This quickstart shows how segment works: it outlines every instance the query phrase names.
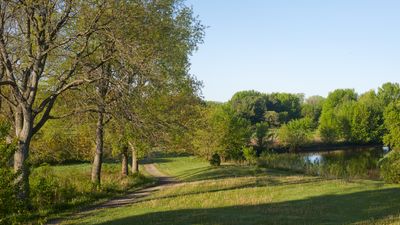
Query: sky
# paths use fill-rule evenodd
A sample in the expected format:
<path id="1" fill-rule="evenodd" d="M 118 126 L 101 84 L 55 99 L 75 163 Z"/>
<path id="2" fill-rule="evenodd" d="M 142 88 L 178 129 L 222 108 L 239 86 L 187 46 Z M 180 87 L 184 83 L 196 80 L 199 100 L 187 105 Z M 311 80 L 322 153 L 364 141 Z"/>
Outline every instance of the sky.
<path id="1" fill-rule="evenodd" d="M 187 4 L 193 7 L 194 12 L 207 28 L 204 43 L 199 46 L 199 50 L 191 56 L 191 73 L 203 82 L 202 94 L 206 100 L 219 101 L 228 101 L 235 92 L 243 90 L 255 90 L 266 93 L 277 92 L 303 93 L 307 96 L 318 95 L 327 96 L 330 91 L 339 88 L 353 88 L 360 93 L 376 88 L 387 82 L 400 82 L 400 0 L 333 0 L 329 1 L 315 0 L 186 0 Z"/>

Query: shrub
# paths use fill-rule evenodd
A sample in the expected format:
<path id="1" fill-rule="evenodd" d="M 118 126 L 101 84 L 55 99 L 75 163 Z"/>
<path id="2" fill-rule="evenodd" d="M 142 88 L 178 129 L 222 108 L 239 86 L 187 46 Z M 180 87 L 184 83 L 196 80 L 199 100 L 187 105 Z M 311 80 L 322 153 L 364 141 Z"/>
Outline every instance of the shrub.
<path id="1" fill-rule="evenodd" d="M 209 161 L 211 166 L 220 166 L 221 162 L 221 158 L 220 158 L 219 154 L 215 153 L 215 155 L 214 153 Z"/>
<path id="2" fill-rule="evenodd" d="M 381 175 L 384 180 L 389 183 L 400 183 L 400 152 L 398 151 L 393 150 L 387 154 L 379 162 Z"/>
<path id="3" fill-rule="evenodd" d="M 246 160 L 249 164 L 253 164 L 256 160 L 257 156 L 256 151 L 253 147 L 247 147 L 246 146 L 242 147 L 242 149 L 243 155 Z"/>
<path id="4" fill-rule="evenodd" d="M 6 143 L 6 137 L 8 133 L 9 127 L 8 125 L 0 121 L 0 224 L 11 224 L 16 223 L 16 218 L 18 211 L 22 206 L 17 197 L 15 181 L 16 175 L 13 170 L 9 163 L 15 150 L 14 145 Z"/>

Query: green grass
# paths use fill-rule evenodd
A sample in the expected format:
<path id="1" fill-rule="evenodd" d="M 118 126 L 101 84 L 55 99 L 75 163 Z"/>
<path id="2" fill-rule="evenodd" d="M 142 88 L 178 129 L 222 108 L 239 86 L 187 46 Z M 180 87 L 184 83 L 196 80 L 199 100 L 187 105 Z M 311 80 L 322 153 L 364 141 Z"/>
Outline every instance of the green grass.
<path id="1" fill-rule="evenodd" d="M 89 205 L 96 204 L 106 201 L 111 198 L 127 193 L 125 192 L 136 190 L 152 182 L 152 180 L 141 175 L 124 177 L 120 173 L 121 164 L 111 163 L 104 163 L 102 170 L 102 184 L 100 188 L 95 188 L 90 181 L 91 173 L 91 164 L 87 163 L 82 164 L 51 166 L 43 166 L 33 169 L 31 176 L 31 181 L 32 203 L 34 207 L 36 215 L 32 215 L 33 218 L 42 218 L 47 217 L 52 218 L 66 215 L 70 212 Z"/>
<path id="2" fill-rule="evenodd" d="M 183 156 L 181 157 L 169 157 L 157 158 L 153 160 L 157 167 L 164 173 L 168 175 L 173 176 L 181 180 L 185 180 L 186 181 L 190 179 L 188 178 L 196 174 L 200 174 L 206 171 L 210 168 L 209 163 L 203 160 L 193 156 Z"/>
<path id="3" fill-rule="evenodd" d="M 275 170 L 259 169 L 252 167 L 226 166 L 218 168 L 209 167 L 206 163 L 192 157 L 158 159 L 157 164 L 160 169 L 185 181 L 192 181 L 164 189 L 133 205 L 117 208 L 99 210 L 87 216 L 66 222 L 66 224 L 151 224 L 155 225 L 168 224 L 202 224 L 206 225 L 251 224 L 400 224 L 400 189 L 398 185 L 386 185 L 379 181 L 363 180 L 346 181 L 342 180 L 332 180 Z"/>

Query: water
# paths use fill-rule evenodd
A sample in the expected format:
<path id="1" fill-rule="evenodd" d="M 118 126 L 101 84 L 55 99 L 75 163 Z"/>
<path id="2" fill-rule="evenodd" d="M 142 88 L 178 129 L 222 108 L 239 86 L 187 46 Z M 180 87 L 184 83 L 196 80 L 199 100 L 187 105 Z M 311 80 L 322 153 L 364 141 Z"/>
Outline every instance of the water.
<path id="1" fill-rule="evenodd" d="M 373 161 L 378 161 L 388 152 L 388 148 L 374 147 L 357 147 L 359 148 L 342 149 L 338 149 L 334 150 L 317 152 L 303 153 L 304 157 L 304 160 L 313 163 L 326 163 L 332 161 L 346 161 L 350 162 L 354 160 L 363 160 L 367 159 Z"/>
<path id="2" fill-rule="evenodd" d="M 318 168 L 317 174 L 325 173 L 332 174 L 338 177 L 345 176 L 364 177 L 375 178 L 379 177 L 378 163 L 381 158 L 388 152 L 388 148 L 376 147 L 365 147 L 361 148 L 353 148 L 344 150 L 342 149 L 328 151 L 307 153 L 303 153 L 304 161 L 309 165 L 313 165 Z"/>

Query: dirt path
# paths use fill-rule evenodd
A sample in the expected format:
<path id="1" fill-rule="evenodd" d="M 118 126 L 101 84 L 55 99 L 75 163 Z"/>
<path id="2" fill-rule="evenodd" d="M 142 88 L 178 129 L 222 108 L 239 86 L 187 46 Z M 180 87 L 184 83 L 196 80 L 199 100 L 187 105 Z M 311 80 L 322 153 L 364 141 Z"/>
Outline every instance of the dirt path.
<path id="1" fill-rule="evenodd" d="M 139 201 L 143 198 L 148 196 L 157 191 L 161 190 L 161 189 L 178 183 L 178 181 L 172 177 L 160 172 L 154 164 L 145 164 L 144 167 L 147 173 L 157 179 L 155 185 L 130 193 L 122 197 L 113 199 L 104 203 L 91 207 L 85 209 L 81 211 L 70 216 L 69 218 L 78 218 L 88 216 L 92 214 L 97 210 L 107 208 L 112 208 L 119 207 L 132 204 Z M 55 219 L 47 222 L 48 225 L 55 225 L 61 223 L 68 218 L 61 218 L 59 219 Z"/>

